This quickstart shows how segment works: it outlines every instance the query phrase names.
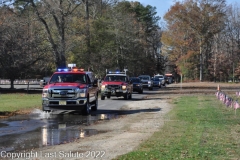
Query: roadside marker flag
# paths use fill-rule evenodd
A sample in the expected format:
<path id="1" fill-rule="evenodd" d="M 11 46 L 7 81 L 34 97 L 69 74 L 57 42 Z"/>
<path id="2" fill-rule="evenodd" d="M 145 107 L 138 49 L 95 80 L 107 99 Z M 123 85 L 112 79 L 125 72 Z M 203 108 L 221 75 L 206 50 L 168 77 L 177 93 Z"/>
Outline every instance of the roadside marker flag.
<path id="1" fill-rule="evenodd" d="M 236 101 L 234 105 L 234 109 L 236 110 L 236 109 L 240 108 L 240 106 L 238 102 Z"/>

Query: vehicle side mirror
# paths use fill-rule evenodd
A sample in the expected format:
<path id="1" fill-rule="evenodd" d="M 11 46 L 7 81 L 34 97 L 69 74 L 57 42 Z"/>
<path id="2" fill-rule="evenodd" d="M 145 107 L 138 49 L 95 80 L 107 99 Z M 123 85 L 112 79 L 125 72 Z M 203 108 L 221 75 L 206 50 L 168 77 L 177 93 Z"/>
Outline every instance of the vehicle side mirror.
<path id="1" fill-rule="evenodd" d="M 40 82 L 40 86 L 43 87 L 49 82 L 44 81 L 46 80 L 41 80 Z"/>

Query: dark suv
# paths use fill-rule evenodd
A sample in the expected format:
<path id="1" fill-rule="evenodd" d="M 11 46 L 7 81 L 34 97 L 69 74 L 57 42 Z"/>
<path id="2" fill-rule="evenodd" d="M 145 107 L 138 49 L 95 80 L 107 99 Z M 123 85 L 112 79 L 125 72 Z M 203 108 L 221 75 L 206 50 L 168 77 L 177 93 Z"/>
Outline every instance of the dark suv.
<path id="1" fill-rule="evenodd" d="M 60 110 L 68 110 L 83 111 L 84 114 L 90 114 L 90 109 L 96 111 L 98 107 L 98 89 L 97 80 L 95 80 L 92 72 L 86 72 L 81 69 L 60 69 L 52 75 L 49 81 L 46 86 L 44 86 L 42 93 L 42 105 L 43 111 Z"/>
<path id="2" fill-rule="evenodd" d="M 143 85 L 141 79 L 137 77 L 131 77 L 130 80 L 133 85 L 133 92 L 137 92 L 141 94 L 143 93 Z"/>

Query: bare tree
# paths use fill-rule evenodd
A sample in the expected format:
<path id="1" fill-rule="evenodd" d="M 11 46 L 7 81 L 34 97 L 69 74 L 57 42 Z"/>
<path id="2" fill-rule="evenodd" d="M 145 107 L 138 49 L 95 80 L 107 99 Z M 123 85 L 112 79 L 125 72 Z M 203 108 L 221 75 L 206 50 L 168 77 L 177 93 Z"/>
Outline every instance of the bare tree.
<path id="1" fill-rule="evenodd" d="M 15 5 L 21 5 L 23 8 L 30 5 L 33 9 L 36 15 L 37 19 L 41 22 L 45 29 L 46 33 L 49 43 L 51 46 L 54 59 L 55 59 L 55 63 L 56 67 L 65 67 L 66 65 L 66 48 L 67 26 L 71 21 L 71 16 L 78 7 L 82 4 L 82 0 L 57 0 L 59 1 L 53 0 L 45 0 L 37 2 L 33 0 L 16 0 L 14 4 Z"/>
<path id="2" fill-rule="evenodd" d="M 240 61 L 239 55 L 240 57 L 240 9 L 238 5 L 236 4 L 236 5 L 232 6 L 234 5 L 229 6 L 227 14 L 228 16 L 226 23 L 227 24 L 225 29 L 223 33 L 224 37 L 222 40 L 220 45 L 223 46 L 226 51 L 230 56 L 232 67 L 231 72 L 232 70 L 232 78 L 233 82 L 234 80 L 238 76 L 240 76 L 240 69 L 239 65 Z"/>
<path id="3" fill-rule="evenodd" d="M 0 11 L 1 12 L 0 16 L 1 20 L 0 31 L 0 65 L 4 72 L 5 77 L 10 79 L 11 83 L 11 88 L 15 88 L 13 83 L 15 79 L 25 76 L 27 71 L 31 70 L 33 65 L 44 57 L 44 46 L 41 37 L 35 36 L 30 36 L 29 31 L 30 31 L 29 24 L 30 24 L 23 15 L 19 16 L 18 12 L 14 12 L 11 8 L 6 7 L 2 7 Z"/>

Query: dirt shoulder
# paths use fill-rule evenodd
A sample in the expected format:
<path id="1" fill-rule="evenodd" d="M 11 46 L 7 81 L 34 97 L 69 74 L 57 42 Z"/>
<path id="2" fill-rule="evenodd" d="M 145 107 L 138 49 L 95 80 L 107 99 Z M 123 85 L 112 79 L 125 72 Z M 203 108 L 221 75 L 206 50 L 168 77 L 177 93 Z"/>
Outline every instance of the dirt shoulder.
<path id="1" fill-rule="evenodd" d="M 140 101 L 132 101 L 127 103 L 126 105 L 122 107 L 122 110 L 132 110 L 134 114 L 129 114 L 121 116 L 115 119 L 111 119 L 110 121 L 104 121 L 94 125 L 94 129 L 104 132 L 99 134 L 89 137 L 82 138 L 75 141 L 75 142 L 53 146 L 46 147 L 31 151 L 35 154 L 37 151 L 37 156 L 31 158 L 36 159 L 44 159 L 42 160 L 51 159 L 100 159 L 109 160 L 115 158 L 120 155 L 127 153 L 135 149 L 139 144 L 147 139 L 156 131 L 163 126 L 164 122 L 164 118 L 165 114 L 169 112 L 172 108 L 171 103 L 171 98 L 168 94 L 168 96 L 149 96 L 145 99 Z M 93 126 L 89 125 L 86 129 L 91 129 Z M 93 158 L 90 154 L 98 156 L 97 158 Z"/>

